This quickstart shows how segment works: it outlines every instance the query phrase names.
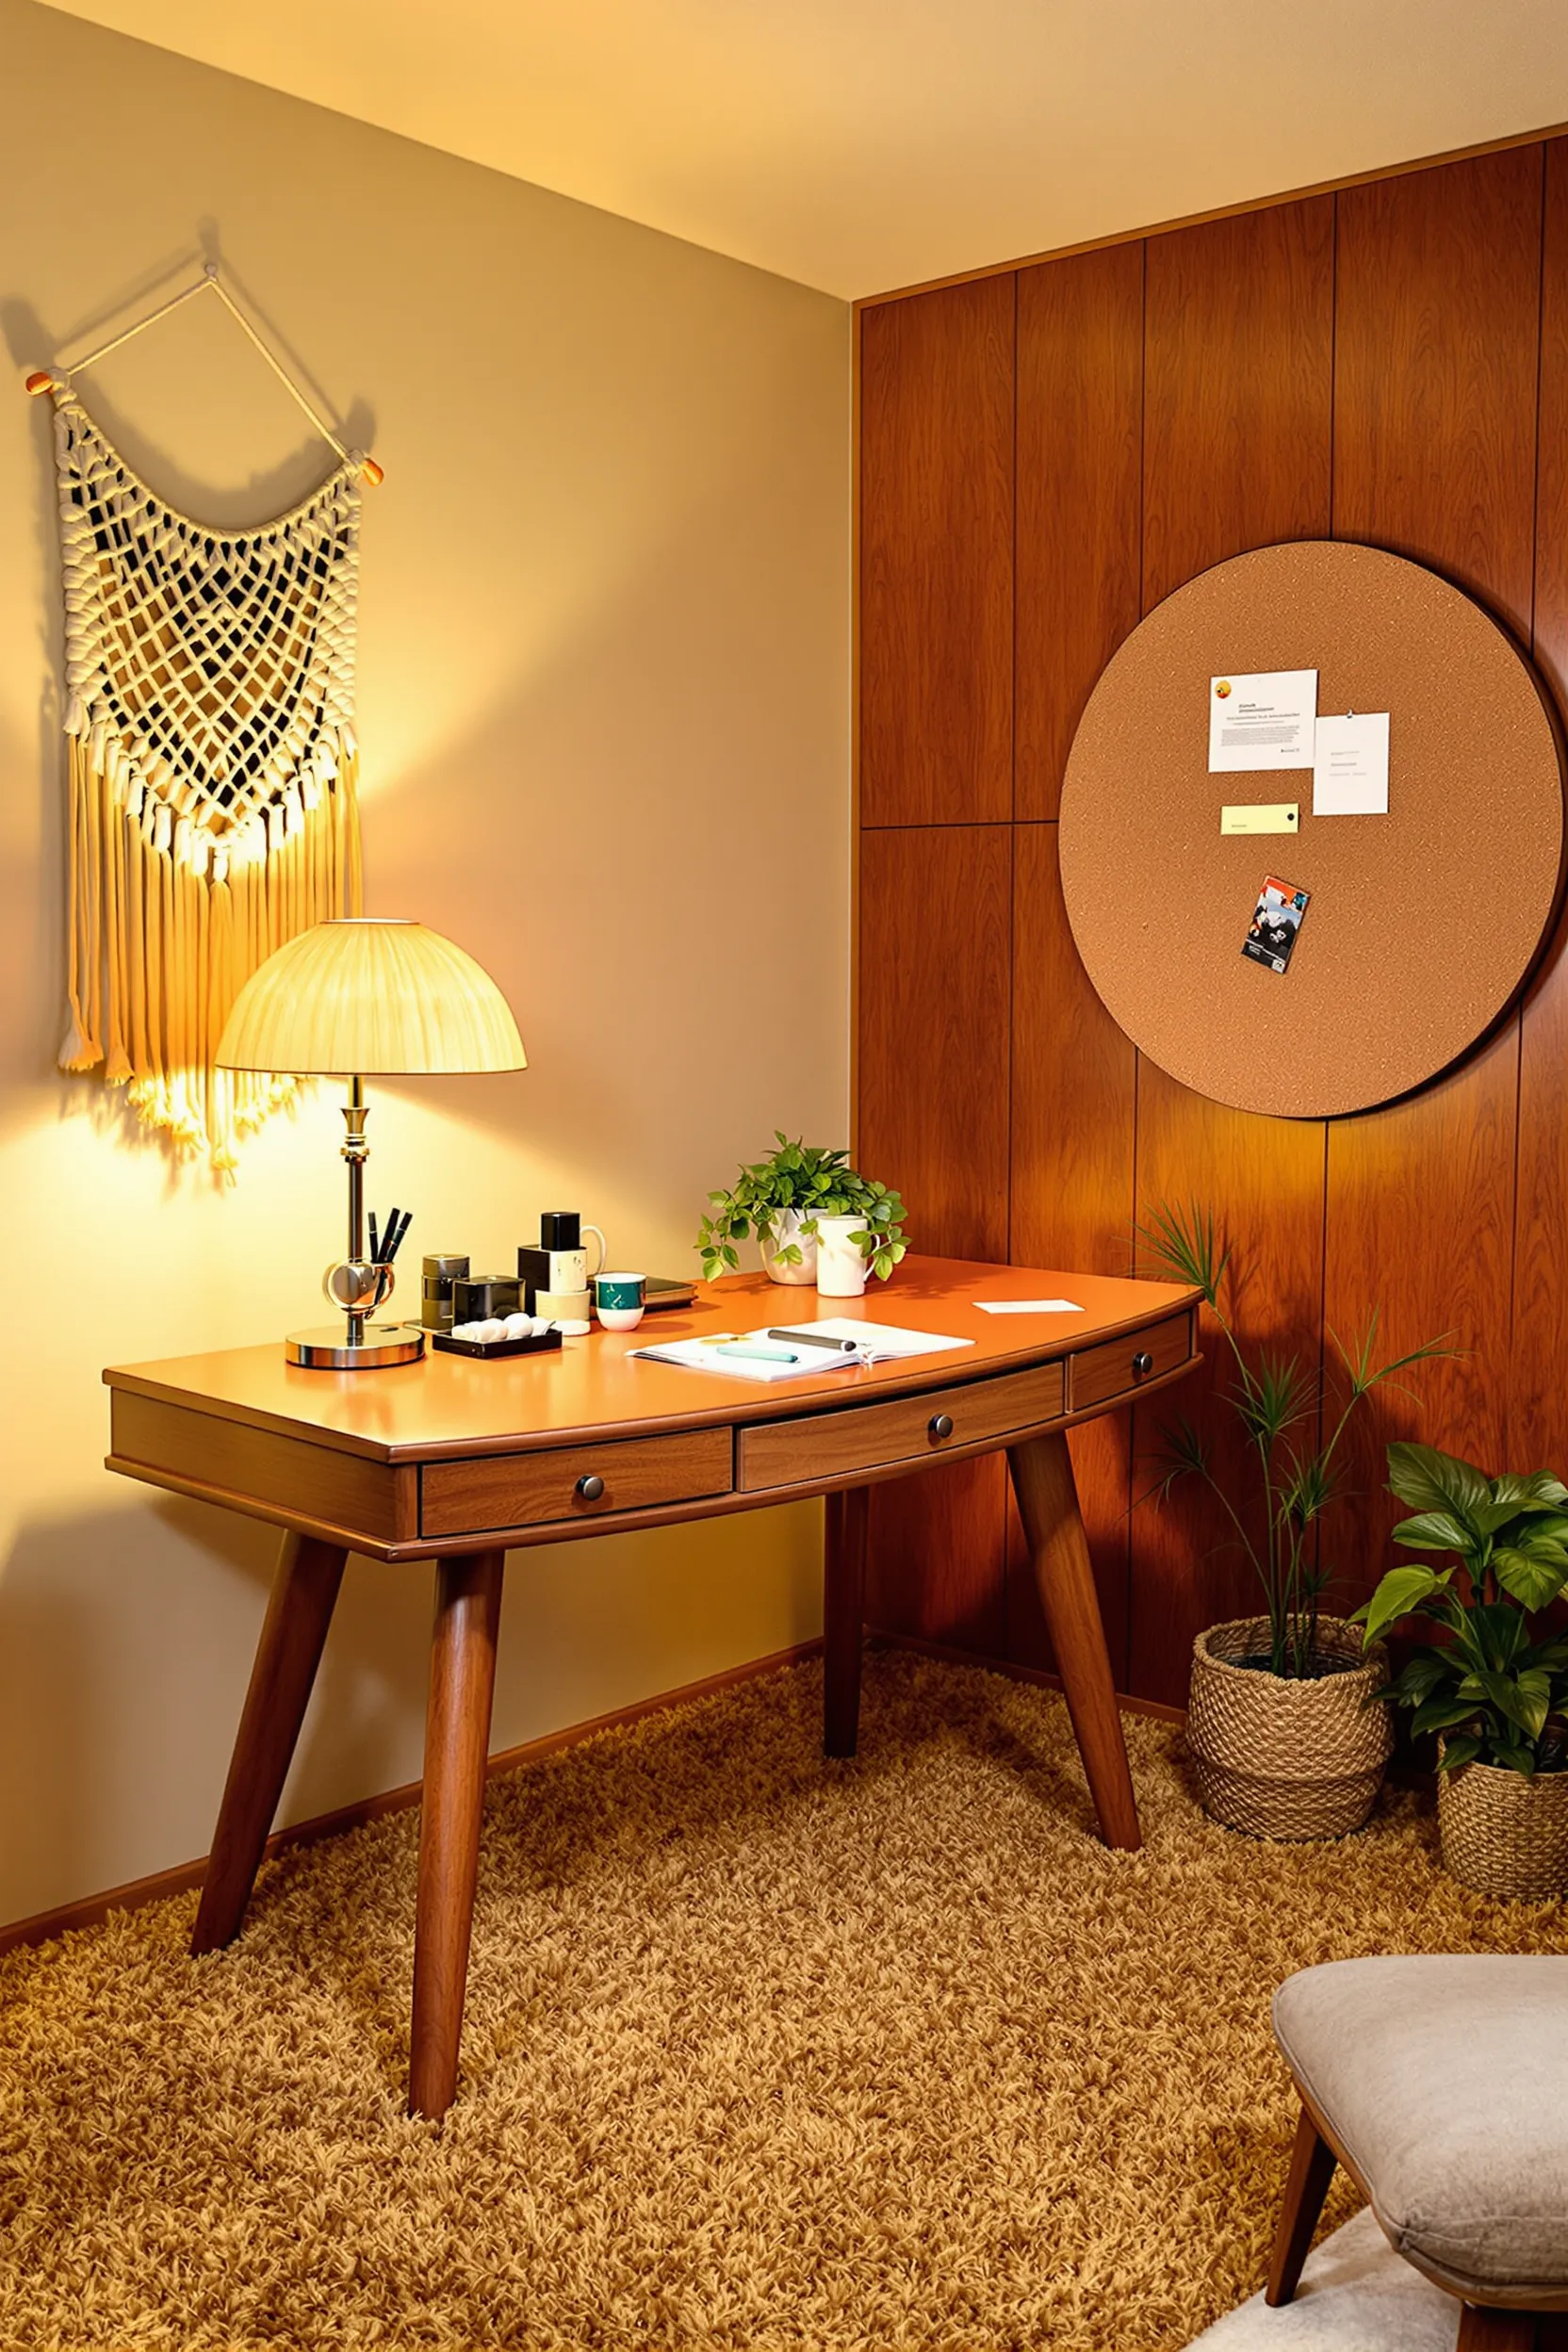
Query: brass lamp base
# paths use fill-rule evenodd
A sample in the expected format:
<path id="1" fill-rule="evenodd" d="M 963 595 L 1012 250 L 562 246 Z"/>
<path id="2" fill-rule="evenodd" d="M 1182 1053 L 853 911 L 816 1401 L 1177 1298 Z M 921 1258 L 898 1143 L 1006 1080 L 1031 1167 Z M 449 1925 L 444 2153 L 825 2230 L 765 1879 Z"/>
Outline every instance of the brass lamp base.
<path id="1" fill-rule="evenodd" d="M 289 1364 L 308 1368 L 345 1370 L 383 1368 L 421 1361 L 425 1351 L 425 1335 L 420 1326 L 396 1323 L 364 1324 L 362 1340 L 351 1346 L 344 1318 L 333 1324 L 292 1332 L 286 1339 L 286 1358 Z"/>

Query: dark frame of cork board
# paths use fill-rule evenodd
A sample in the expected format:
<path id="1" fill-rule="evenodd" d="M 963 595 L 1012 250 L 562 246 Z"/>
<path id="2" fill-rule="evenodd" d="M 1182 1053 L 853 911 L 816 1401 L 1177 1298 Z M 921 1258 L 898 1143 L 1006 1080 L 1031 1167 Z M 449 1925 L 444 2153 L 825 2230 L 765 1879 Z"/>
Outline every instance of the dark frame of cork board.
<path id="1" fill-rule="evenodd" d="M 1463 1056 L 1516 999 L 1549 933 L 1564 875 L 1563 753 L 1552 707 L 1522 653 L 1478 603 L 1429 570 L 1374 547 L 1308 540 L 1266 547 L 1221 563 L 1173 592 L 1127 639 L 1102 674 L 1082 717 L 1066 770 L 1059 832 L 1064 897 L 1079 954 L 1103 1004 L 1136 1046 L 1184 1085 L 1226 1104 L 1278 1116 L 1318 1118 L 1364 1110 L 1416 1090 Z M 1392 722 L 1388 815 L 1313 817 L 1311 770 L 1210 775 L 1207 764 L 1211 676 L 1316 667 L 1319 713 L 1388 710 Z M 1269 873 L 1312 894 L 1288 969 L 1279 974 L 1241 954 L 1258 892 Z M 1298 799 L 1302 812 L 1295 834 L 1221 836 L 1222 805 Z"/>

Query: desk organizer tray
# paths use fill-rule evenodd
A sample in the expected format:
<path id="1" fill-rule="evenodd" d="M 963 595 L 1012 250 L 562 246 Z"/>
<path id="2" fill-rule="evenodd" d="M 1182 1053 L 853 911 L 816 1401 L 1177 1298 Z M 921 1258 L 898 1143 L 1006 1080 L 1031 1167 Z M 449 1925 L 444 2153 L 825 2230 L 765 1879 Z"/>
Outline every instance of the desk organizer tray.
<path id="1" fill-rule="evenodd" d="M 433 1349 L 470 1358 L 485 1360 L 498 1359 L 560 1349 L 563 1344 L 561 1333 L 553 1329 L 541 1335 L 485 1342 L 459 1339 L 449 1334 L 437 1332 L 429 1334 L 430 1344 Z"/>

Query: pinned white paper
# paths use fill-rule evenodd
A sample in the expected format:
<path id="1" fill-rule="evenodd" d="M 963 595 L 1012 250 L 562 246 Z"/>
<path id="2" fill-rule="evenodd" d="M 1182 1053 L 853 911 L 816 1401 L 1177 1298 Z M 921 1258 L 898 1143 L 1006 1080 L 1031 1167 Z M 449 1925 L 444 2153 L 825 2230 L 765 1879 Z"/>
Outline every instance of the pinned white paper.
<path id="1" fill-rule="evenodd" d="M 1314 767 L 1313 816 L 1388 813 L 1390 716 L 1385 711 L 1318 717 Z"/>
<path id="2" fill-rule="evenodd" d="M 1313 768 L 1318 676 L 1315 668 L 1282 672 L 1214 676 L 1210 680 L 1208 768 L 1211 773 Z"/>

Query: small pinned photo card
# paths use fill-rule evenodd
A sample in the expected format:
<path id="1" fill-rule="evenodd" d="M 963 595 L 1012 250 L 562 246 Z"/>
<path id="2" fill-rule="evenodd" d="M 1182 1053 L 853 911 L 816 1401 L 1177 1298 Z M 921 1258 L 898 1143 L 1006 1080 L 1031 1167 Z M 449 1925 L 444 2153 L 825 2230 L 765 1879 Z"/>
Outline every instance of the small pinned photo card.
<path id="1" fill-rule="evenodd" d="M 1251 923 L 1243 944 L 1243 955 L 1282 974 L 1286 971 L 1311 894 L 1273 876 L 1267 876 L 1258 898 Z"/>

